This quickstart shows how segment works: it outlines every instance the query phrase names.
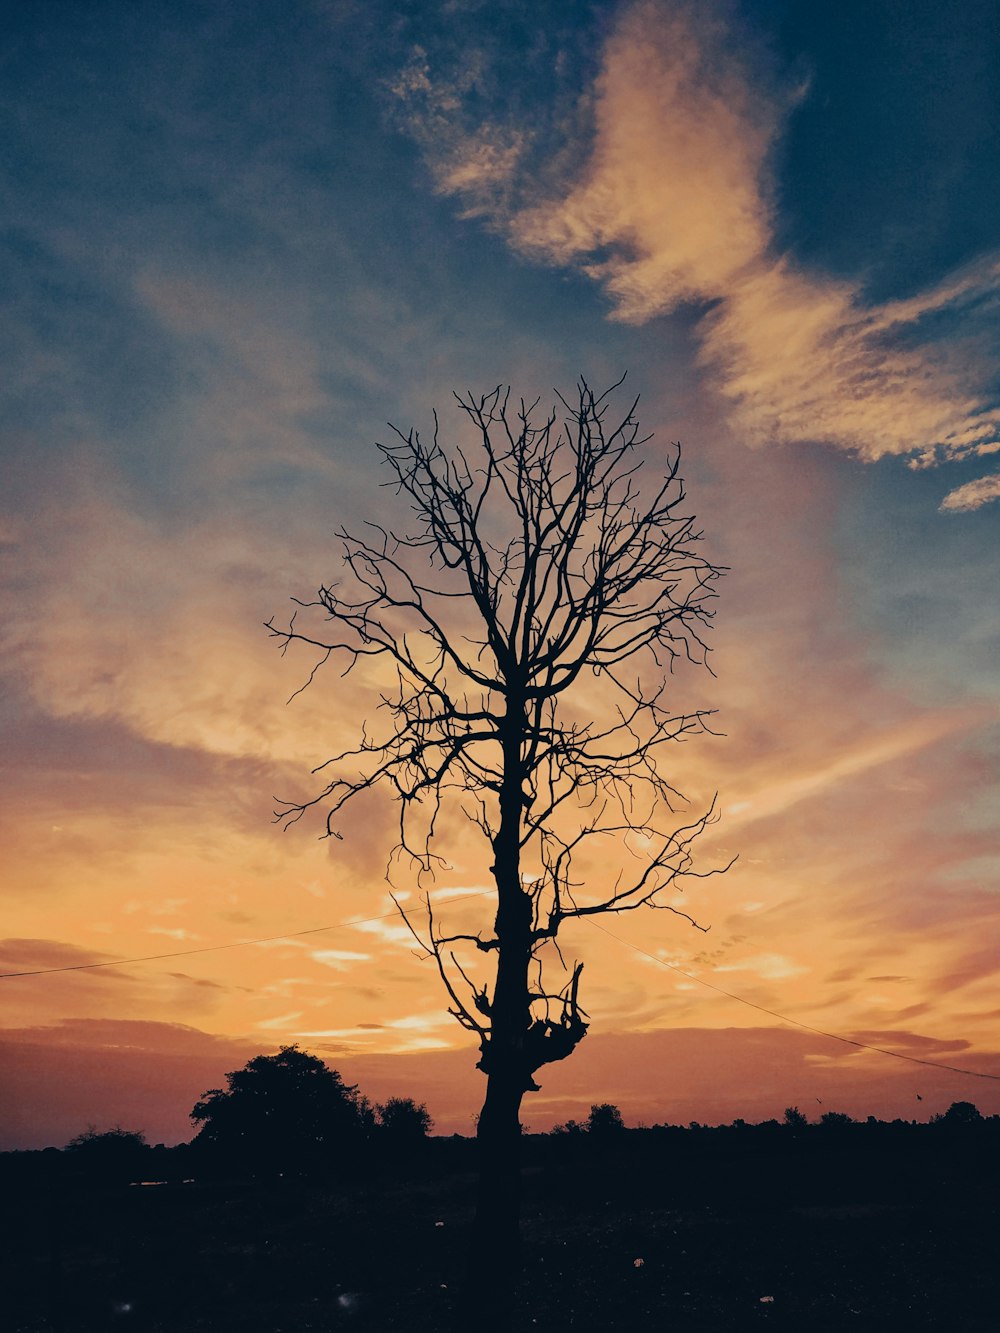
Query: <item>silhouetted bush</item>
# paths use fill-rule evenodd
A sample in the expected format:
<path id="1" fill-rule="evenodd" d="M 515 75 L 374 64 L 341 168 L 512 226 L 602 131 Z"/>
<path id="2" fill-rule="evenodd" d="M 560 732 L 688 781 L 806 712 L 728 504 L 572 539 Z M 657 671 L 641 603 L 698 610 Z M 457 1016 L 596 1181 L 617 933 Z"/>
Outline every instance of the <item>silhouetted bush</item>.
<path id="1" fill-rule="evenodd" d="M 574 1119 L 571 1119 L 565 1122 L 557 1124 L 552 1127 L 551 1134 L 557 1137 L 572 1137 L 584 1134 L 587 1130 L 587 1125 Z"/>
<path id="2" fill-rule="evenodd" d="M 106 1131 L 98 1131 L 93 1126 L 71 1139 L 65 1148 L 68 1160 L 77 1174 L 106 1183 L 125 1183 L 142 1176 L 151 1151 L 143 1134 L 137 1131 L 130 1131 L 118 1126 Z"/>

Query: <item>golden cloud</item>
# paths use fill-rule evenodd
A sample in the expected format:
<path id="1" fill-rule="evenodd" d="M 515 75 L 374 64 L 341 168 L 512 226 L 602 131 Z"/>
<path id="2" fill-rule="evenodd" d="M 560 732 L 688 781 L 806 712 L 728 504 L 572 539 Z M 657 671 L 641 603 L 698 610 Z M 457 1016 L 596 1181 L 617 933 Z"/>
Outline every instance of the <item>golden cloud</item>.
<path id="1" fill-rule="evenodd" d="M 467 212 L 487 214 L 505 231 L 513 247 L 546 263 L 576 266 L 602 285 L 613 303 L 613 318 L 639 324 L 690 302 L 703 308 L 698 327 L 701 360 L 726 405 L 732 428 L 752 444 L 807 441 L 828 444 L 870 461 L 888 455 L 910 456 L 916 465 L 995 451 L 1000 440 L 1000 421 L 989 393 L 993 359 L 974 343 L 974 302 L 997 293 L 998 265 L 994 257 L 909 300 L 870 304 L 858 279 L 837 279 L 807 270 L 778 249 L 773 158 L 791 109 L 806 92 L 802 87 L 779 89 L 736 44 L 724 23 L 707 8 L 642 0 L 624 9 L 606 44 L 593 98 L 594 134 L 582 167 L 542 202 L 512 204 L 511 175 L 526 170 L 516 153 L 495 153 L 496 168 L 469 131 L 465 171 L 453 126 L 444 153 L 425 141 L 441 190 L 463 198 Z M 1000 495 L 994 478 L 953 492 L 944 508 L 972 509 Z M 925 336 L 921 325 L 932 314 L 961 320 L 951 340 Z M 450 100 L 435 105 L 436 119 L 448 123 L 462 90 L 452 90 Z M 522 198 L 533 186 L 522 179 Z"/>
<path id="2" fill-rule="evenodd" d="M 943 512 L 967 512 L 975 510 L 994 500 L 1000 499 L 1000 472 L 972 480 L 950 492 L 944 499 L 940 507 Z"/>

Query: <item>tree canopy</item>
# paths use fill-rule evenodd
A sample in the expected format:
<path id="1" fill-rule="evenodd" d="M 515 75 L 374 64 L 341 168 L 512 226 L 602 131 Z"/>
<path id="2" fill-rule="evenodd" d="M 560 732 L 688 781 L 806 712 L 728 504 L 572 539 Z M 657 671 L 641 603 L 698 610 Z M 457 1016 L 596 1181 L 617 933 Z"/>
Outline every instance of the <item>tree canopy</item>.
<path id="1" fill-rule="evenodd" d="M 201 1126 L 195 1141 L 200 1148 L 211 1150 L 218 1160 L 258 1173 L 273 1171 L 297 1172 L 336 1165 L 340 1156 L 358 1146 L 371 1122 L 371 1112 L 366 1101 L 319 1058 L 293 1045 L 282 1047 L 277 1054 L 255 1056 L 242 1069 L 226 1074 L 227 1088 L 208 1090 L 190 1111 L 192 1120 Z"/>
<path id="2" fill-rule="evenodd" d="M 426 1137 L 434 1125 L 425 1103 L 416 1103 L 412 1098 L 395 1096 L 376 1106 L 375 1110 L 378 1135 L 383 1141 L 400 1148 L 412 1147 Z"/>

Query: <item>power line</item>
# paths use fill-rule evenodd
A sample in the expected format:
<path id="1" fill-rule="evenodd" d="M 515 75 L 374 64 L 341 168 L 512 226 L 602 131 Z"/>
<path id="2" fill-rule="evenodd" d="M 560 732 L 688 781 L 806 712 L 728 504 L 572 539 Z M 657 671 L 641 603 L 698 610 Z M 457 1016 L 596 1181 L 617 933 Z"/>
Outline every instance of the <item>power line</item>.
<path id="1" fill-rule="evenodd" d="M 768 1008 L 717 985 L 666 960 L 619 936 L 590 918 L 589 923 L 613 940 L 696 983 L 767 1015 L 825 1038 L 908 1062 L 969 1077 L 1000 1081 L 1000 1075 L 969 1069 L 906 1054 L 823 1030 Z M 142 956 L 13 972 L 0 973 L 0 980 L 121 966 L 149 961 L 157 961 L 292 939 L 382 921 L 398 915 L 398 908 L 380 915 L 270 936 Z M 492 889 L 454 897 L 455 902 L 491 895 Z"/>
<path id="2" fill-rule="evenodd" d="M 677 972 L 695 982 L 762 1013 L 826 1038 L 909 1062 L 967 1076 L 996 1081 L 1000 1081 L 1000 1075 L 955 1066 L 906 1054 L 822 1030 L 756 1003 L 703 979 L 615 934 L 591 919 L 590 924 L 611 938 L 663 966 Z"/>
<path id="3" fill-rule="evenodd" d="M 149 955 L 70 965 L 66 965 L 30 970 L 0 973 L 0 979 L 35 976 L 121 966 L 149 961 L 155 961 L 238 948 L 286 940 L 328 931 L 368 924 L 398 916 L 398 908 L 374 917 L 348 921 L 277 935 L 237 941 L 211 946 L 204 946 Z M 454 897 L 455 902 L 489 895 L 491 889 Z"/>

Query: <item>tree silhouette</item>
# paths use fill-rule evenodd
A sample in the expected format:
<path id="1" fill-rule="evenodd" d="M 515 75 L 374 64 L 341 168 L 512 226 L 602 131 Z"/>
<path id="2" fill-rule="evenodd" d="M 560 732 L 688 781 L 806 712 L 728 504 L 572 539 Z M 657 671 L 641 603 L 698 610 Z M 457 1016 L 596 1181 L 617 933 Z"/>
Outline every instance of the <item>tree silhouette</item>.
<path id="1" fill-rule="evenodd" d="M 412 1098 L 393 1097 L 375 1107 L 375 1112 L 378 1131 L 383 1141 L 400 1148 L 412 1147 L 427 1136 L 433 1126 L 433 1121 L 424 1103 L 417 1104 Z"/>
<path id="2" fill-rule="evenodd" d="M 838 1130 L 856 1124 L 851 1116 L 844 1113 L 831 1111 L 821 1115 L 820 1120 L 820 1125 L 826 1128 Z"/>
<path id="3" fill-rule="evenodd" d="M 607 1139 L 615 1137 L 623 1131 L 625 1127 L 621 1113 L 618 1107 L 611 1103 L 592 1104 L 587 1121 L 587 1130 L 597 1138 Z"/>
<path id="4" fill-rule="evenodd" d="M 455 398 L 471 427 L 470 443 L 445 451 L 436 425 L 430 444 L 412 430 L 378 446 L 395 490 L 409 503 L 409 526 L 404 532 L 371 524 L 362 536 L 340 529 L 346 580 L 300 602 L 289 625 L 266 624 L 283 649 L 302 643 L 318 655 L 303 689 L 332 658 L 345 674 L 360 665 L 376 675 L 379 709 L 356 745 L 320 766 L 329 778 L 309 800 L 282 803 L 276 814 L 286 827 L 323 804 L 328 836 L 341 837 L 337 824 L 351 801 L 384 787 L 399 801 L 399 838 L 389 866 L 409 865 L 425 889 L 444 863 L 433 839 L 446 804 L 455 803 L 482 836 L 497 897 L 491 931 L 444 933 L 427 892 L 425 920 L 403 914 L 415 937 L 435 962 L 456 1020 L 477 1038 L 488 1086 L 476 1133 L 481 1147 L 476 1242 L 486 1278 L 509 1270 L 518 1249 L 520 1104 L 542 1065 L 568 1057 L 588 1030 L 579 998 L 581 963 L 566 967 L 556 939 L 566 922 L 653 905 L 695 921 L 663 895 L 694 873 L 691 847 L 713 817 L 712 807 L 675 826 L 683 800 L 662 769 L 664 747 L 707 728 L 708 711 L 674 711 L 666 696 L 666 676 L 680 659 L 705 664 L 717 569 L 697 549 L 701 534 L 687 513 L 676 446 L 660 481 L 643 485 L 635 399 L 622 416 L 610 415 L 610 390 L 597 396 L 583 380 L 574 398 L 540 418 L 537 403 L 512 406 L 509 390 Z M 566 969 L 563 984 L 547 983 L 542 964 L 554 961 Z M 597 868 L 593 850 L 598 844 L 622 864 Z"/>
<path id="5" fill-rule="evenodd" d="M 364 1100 L 320 1059 L 293 1046 L 285 1046 L 275 1055 L 253 1057 L 243 1069 L 226 1074 L 227 1089 L 209 1089 L 191 1110 L 191 1119 L 201 1126 L 194 1144 L 226 1169 L 253 1174 L 302 1173 L 334 1167 L 362 1141 L 370 1113 Z"/>
<path id="6" fill-rule="evenodd" d="M 783 1122 L 785 1126 L 795 1132 L 799 1132 L 808 1126 L 808 1120 L 805 1114 L 796 1106 L 786 1107 L 783 1116 Z"/>
<path id="7" fill-rule="evenodd" d="M 952 1126 L 964 1126 L 977 1123 L 983 1118 L 975 1104 L 967 1101 L 956 1101 L 951 1104 L 946 1112 L 932 1117 L 931 1123 L 946 1124 Z"/>

